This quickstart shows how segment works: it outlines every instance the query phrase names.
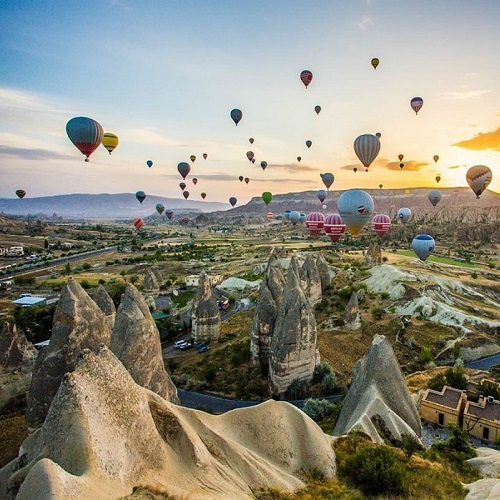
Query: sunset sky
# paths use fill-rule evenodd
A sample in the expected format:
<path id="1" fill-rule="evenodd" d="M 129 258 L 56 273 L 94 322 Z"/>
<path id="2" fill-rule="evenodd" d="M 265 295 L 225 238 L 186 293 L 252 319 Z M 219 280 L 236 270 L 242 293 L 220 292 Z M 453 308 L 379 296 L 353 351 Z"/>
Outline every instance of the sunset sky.
<path id="1" fill-rule="evenodd" d="M 494 171 L 490 189 L 500 192 L 500 1 L 494 0 L 266 0 L 88 0 L 84 2 L 55 0 L 2 0 L 0 10 L 0 197 L 15 198 L 15 189 L 24 189 L 29 197 L 71 193 L 113 193 L 143 191 L 149 194 L 181 198 L 177 164 L 197 155 L 186 183 L 192 199 L 200 200 L 200 192 L 207 192 L 206 201 L 227 201 L 231 195 L 237 197 L 239 205 L 267 190 L 274 194 L 324 188 L 319 173 L 332 172 L 336 178 L 332 189 L 371 188 L 443 187 L 466 186 L 465 173 L 472 165 L 485 164 Z M 121 142 L 111 156 L 101 145 L 87 162 L 66 136 L 65 123 L 74 116 L 88 116 L 98 121 L 106 131 L 117 134 Z M 358 135 L 381 133 L 381 151 L 367 174 L 353 151 L 353 143 Z M 306 90 L 299 77 L 304 68 L 313 72 L 313 81 Z M 241 108 L 244 117 L 236 128 L 229 115 L 232 108 Z M 409 103 L 415 95 L 425 100 L 417 116 Z M 248 150 L 255 152 L 256 163 L 252 165 L 245 156 Z M 375 71 L 369 63 L 374 56 L 381 60 Z M 248 185 L 237 180 L 240 175 L 251 178 Z M 404 169 L 399 169 L 399 153 L 404 154 Z M 263 159 L 269 164 L 264 172 L 259 164 Z M 318 116 L 313 109 L 318 104 L 323 109 Z M 150 170 L 146 165 L 147 159 L 155 163 Z M 199 178 L 195 187 L 190 179 Z"/>

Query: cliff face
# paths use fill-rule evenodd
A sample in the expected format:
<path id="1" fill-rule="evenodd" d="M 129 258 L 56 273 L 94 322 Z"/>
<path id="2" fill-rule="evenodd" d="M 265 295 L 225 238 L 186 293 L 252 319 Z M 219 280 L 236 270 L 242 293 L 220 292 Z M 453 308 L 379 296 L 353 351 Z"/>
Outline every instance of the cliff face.
<path id="1" fill-rule="evenodd" d="M 209 278 L 203 271 L 200 277 L 196 296 L 193 303 L 191 319 L 192 319 L 192 334 L 195 342 L 217 340 L 220 335 L 220 315 L 216 298 L 212 290 Z"/>
<path id="2" fill-rule="evenodd" d="M 106 317 L 111 330 L 113 327 L 116 314 L 116 308 L 113 301 L 111 297 L 103 286 L 100 284 L 92 295 L 93 299 L 106 316 Z"/>

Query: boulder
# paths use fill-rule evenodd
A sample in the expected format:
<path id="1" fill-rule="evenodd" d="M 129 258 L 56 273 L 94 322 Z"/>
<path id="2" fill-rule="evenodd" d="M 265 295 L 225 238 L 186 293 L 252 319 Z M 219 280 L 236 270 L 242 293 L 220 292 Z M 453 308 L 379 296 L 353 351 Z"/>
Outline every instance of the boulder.
<path id="1" fill-rule="evenodd" d="M 356 292 L 353 292 L 349 301 L 345 309 L 343 314 L 343 318 L 344 328 L 351 331 L 357 330 L 361 327 L 362 321 L 358 303 L 358 296 Z"/>
<path id="2" fill-rule="evenodd" d="M 63 289 L 55 310 L 50 343 L 40 351 L 35 364 L 28 398 L 26 415 L 28 427 L 33 429 L 41 426 L 45 418 L 62 379 L 65 373 L 73 371 L 75 367 L 77 357 L 82 349 L 96 347 L 101 344 L 109 345 L 111 331 L 104 313 L 77 282 L 70 278 Z"/>
<path id="3" fill-rule="evenodd" d="M 116 314 L 116 308 L 114 303 L 111 297 L 107 291 L 101 283 L 97 288 L 91 295 L 93 299 L 106 316 L 106 317 L 111 330 L 113 327 Z"/>
<path id="4" fill-rule="evenodd" d="M 176 389 L 164 367 L 159 331 L 144 298 L 134 285 L 128 283 L 117 312 L 110 345 L 112 351 L 129 372 L 136 383 L 154 392 L 163 398 L 175 403 L 179 402 Z"/>
<path id="5" fill-rule="evenodd" d="M 317 266 L 317 261 L 315 255 L 308 253 L 300 271 L 300 277 L 302 288 L 312 307 L 322 301 L 322 284 L 320 275 Z"/>
<path id="6" fill-rule="evenodd" d="M 208 342 L 219 339 L 220 334 L 220 314 L 217 303 L 217 299 L 212 289 L 209 276 L 204 272 L 202 272 L 199 279 L 197 293 L 193 303 L 191 315 L 192 325 L 192 335 L 195 342 L 199 342 L 203 341 Z"/>
<path id="7" fill-rule="evenodd" d="M 359 364 L 351 386 L 344 400 L 341 412 L 334 430 L 334 436 L 340 436 L 348 433 L 353 427 L 358 426 L 376 443 L 384 443 L 384 438 L 394 442 L 400 441 L 404 434 L 420 439 L 421 433 L 421 424 L 418 412 L 407 387 L 405 378 L 395 356 L 392 348 L 385 336 L 375 335 L 368 352 Z"/>

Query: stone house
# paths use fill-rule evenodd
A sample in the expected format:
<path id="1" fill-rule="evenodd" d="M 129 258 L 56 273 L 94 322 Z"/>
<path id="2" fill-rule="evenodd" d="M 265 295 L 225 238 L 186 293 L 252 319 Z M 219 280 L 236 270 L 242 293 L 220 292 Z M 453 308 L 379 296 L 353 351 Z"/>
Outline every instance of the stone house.
<path id="1" fill-rule="evenodd" d="M 452 423 L 462 427 L 463 418 L 465 405 L 467 401 L 467 397 L 464 391 L 450 387 L 444 386 L 441 392 L 430 389 L 426 390 L 420 402 L 419 409 L 420 416 L 422 420 L 445 427 Z"/>
<path id="2" fill-rule="evenodd" d="M 478 402 L 468 401 L 465 406 L 463 417 L 463 428 L 468 432 L 470 436 L 492 443 L 496 441 L 500 436 L 500 401 L 496 400 L 491 396 L 486 397 L 481 397 Z"/>

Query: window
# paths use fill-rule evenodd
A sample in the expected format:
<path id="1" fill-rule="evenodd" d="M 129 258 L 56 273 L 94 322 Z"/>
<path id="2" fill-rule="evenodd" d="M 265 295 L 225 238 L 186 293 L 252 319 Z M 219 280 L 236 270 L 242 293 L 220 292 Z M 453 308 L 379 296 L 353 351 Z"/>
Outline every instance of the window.
<path id="1" fill-rule="evenodd" d="M 484 428 L 483 426 L 483 439 L 488 440 L 489 438 L 489 428 L 485 426 Z"/>
<path id="2" fill-rule="evenodd" d="M 438 414 L 438 424 L 440 425 L 444 425 L 444 414 L 440 412 Z"/>

